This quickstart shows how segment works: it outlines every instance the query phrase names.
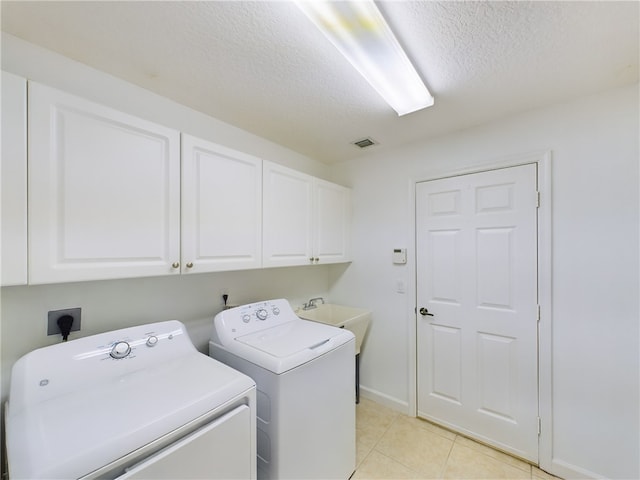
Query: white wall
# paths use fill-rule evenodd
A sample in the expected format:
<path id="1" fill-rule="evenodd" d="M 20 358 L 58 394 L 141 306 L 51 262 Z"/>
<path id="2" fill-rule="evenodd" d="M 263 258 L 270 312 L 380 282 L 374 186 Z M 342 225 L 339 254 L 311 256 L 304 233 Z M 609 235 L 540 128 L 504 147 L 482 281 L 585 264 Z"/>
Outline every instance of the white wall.
<path id="1" fill-rule="evenodd" d="M 552 151 L 552 318 L 542 321 L 552 321 L 552 398 L 553 424 L 550 465 L 558 475 L 621 478 L 640 478 L 639 359 L 639 106 L 638 84 L 569 103 L 530 112 L 448 136 L 407 146 L 390 154 L 375 154 L 336 167 L 335 176 L 353 187 L 354 216 L 353 265 L 348 269 L 333 268 L 331 299 L 373 309 L 372 327 L 361 358 L 361 382 L 364 393 L 404 409 L 412 403 L 413 381 L 406 372 L 411 371 L 415 292 L 396 293 L 397 278 L 414 285 L 415 255 L 411 250 L 407 266 L 391 265 L 391 249 L 413 245 L 414 226 L 412 196 L 415 181 L 537 151 Z"/>

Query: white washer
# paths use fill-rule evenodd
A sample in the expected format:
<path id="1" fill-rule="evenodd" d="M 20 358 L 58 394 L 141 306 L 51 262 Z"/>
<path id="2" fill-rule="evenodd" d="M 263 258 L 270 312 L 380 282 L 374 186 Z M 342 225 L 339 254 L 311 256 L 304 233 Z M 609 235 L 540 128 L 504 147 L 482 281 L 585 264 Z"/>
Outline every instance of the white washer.
<path id="1" fill-rule="evenodd" d="M 79 479 L 190 478 L 256 478 L 255 384 L 252 379 L 197 351 L 179 321 L 168 321 L 134 327 L 82 338 L 35 350 L 18 360 L 12 370 L 10 393 L 5 412 L 9 477 L 18 479 L 71 478 Z"/>
<path id="2" fill-rule="evenodd" d="M 285 299 L 277 299 L 250 304 L 222 311 L 214 318 L 214 329 L 210 345 L 210 355 L 253 378 L 257 384 L 257 421 L 258 479 L 348 479 L 355 470 L 355 404 L 354 379 L 355 337 L 350 331 L 299 319 Z"/>

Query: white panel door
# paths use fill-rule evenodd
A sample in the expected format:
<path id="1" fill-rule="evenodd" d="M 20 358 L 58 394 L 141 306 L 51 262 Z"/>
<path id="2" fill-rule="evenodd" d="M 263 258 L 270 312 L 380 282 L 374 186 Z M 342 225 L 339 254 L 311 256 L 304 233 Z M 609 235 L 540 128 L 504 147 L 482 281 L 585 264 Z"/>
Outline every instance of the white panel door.
<path id="1" fill-rule="evenodd" d="M 257 268 L 261 268 L 262 238 L 262 160 L 188 135 L 182 134 L 182 273 L 190 273 Z"/>
<path id="2" fill-rule="evenodd" d="M 1 134 L 2 157 L 1 162 L 1 248 L 1 286 L 27 284 L 27 110 L 27 84 L 26 79 L 2 71 Z"/>
<path id="3" fill-rule="evenodd" d="M 273 163 L 264 161 L 263 204 L 263 263 L 265 267 L 278 266 L 308 265 L 313 263 L 312 239 L 313 231 L 313 177 Z"/>
<path id="4" fill-rule="evenodd" d="M 349 188 L 319 179 L 314 179 L 314 241 L 313 246 L 314 260 L 319 263 L 330 263 L 345 262 L 350 260 L 350 205 L 351 205 Z"/>
<path id="5" fill-rule="evenodd" d="M 521 166 L 419 183 L 416 188 L 417 285 L 418 415 L 437 422 L 534 462 L 538 461 L 537 296 L 537 207 L 536 164 Z"/>
<path id="6" fill-rule="evenodd" d="M 180 253 L 180 159 L 179 132 L 111 109 L 42 85 L 29 83 L 29 269 L 30 283 L 45 283 L 159 275 L 179 273 Z"/>

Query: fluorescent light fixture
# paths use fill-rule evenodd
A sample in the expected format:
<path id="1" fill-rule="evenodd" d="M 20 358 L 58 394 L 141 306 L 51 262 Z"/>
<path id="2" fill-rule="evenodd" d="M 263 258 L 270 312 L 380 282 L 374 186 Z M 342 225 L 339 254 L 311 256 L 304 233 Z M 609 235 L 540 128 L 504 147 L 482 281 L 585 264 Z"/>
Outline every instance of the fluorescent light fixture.
<path id="1" fill-rule="evenodd" d="M 398 42 L 396 38 L 373 1 L 369 0 L 341 1 L 309 0 L 300 0 L 295 2 L 298 6 L 400 116 L 434 105 L 434 100 Z"/>

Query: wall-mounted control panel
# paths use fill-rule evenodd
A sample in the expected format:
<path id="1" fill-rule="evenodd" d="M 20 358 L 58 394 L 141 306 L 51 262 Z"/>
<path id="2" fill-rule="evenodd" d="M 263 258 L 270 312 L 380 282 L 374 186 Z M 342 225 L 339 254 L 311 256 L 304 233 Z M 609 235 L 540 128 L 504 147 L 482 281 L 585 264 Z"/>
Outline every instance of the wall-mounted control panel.
<path id="1" fill-rule="evenodd" d="M 395 248 L 393 251 L 393 263 L 396 264 L 406 264 L 407 262 L 407 253 L 406 248 Z"/>

